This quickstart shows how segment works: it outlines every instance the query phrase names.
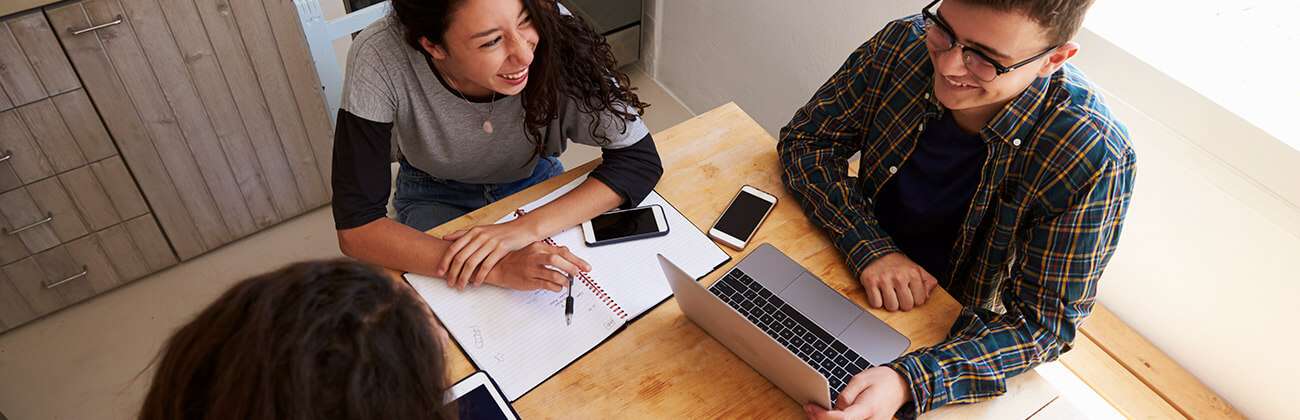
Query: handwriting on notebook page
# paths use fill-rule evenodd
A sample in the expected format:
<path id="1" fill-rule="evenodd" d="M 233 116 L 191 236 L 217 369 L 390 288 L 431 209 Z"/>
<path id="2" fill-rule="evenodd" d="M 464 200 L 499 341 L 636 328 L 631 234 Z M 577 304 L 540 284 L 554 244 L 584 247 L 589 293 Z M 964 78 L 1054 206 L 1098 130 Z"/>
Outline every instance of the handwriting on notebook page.
<path id="1" fill-rule="evenodd" d="M 430 306 L 454 339 L 464 347 L 468 355 L 477 366 L 493 375 L 508 398 L 516 398 L 590 349 L 622 325 L 622 320 L 613 314 L 599 297 L 582 282 L 574 282 L 575 312 L 572 325 L 565 325 L 563 309 L 566 293 L 542 290 L 530 291 L 515 291 L 492 286 L 469 288 L 462 292 L 446 286 L 445 280 L 409 274 L 407 280 Z"/>

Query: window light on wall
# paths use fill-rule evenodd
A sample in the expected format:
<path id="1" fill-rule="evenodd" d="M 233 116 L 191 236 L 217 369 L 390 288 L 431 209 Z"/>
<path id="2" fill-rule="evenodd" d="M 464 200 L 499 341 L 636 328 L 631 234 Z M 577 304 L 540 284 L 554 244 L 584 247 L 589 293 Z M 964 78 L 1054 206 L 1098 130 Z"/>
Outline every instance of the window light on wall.
<path id="1" fill-rule="evenodd" d="M 1300 149 L 1300 127 L 1295 122 L 1300 102 L 1300 27 L 1289 22 L 1300 16 L 1300 2 L 1293 0 L 1139 0 L 1098 0 L 1094 5 L 1085 24 L 1087 28 L 1294 148 Z"/>

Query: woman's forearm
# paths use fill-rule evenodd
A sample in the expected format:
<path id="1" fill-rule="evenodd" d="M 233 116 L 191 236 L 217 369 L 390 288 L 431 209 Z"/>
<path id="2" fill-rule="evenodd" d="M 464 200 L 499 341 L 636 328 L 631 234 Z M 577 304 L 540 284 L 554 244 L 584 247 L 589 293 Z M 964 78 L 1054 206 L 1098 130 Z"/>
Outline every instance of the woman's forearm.
<path id="1" fill-rule="evenodd" d="M 536 240 L 541 240 L 558 232 L 586 221 L 619 205 L 625 199 L 598 179 L 589 178 L 576 188 L 553 201 L 516 220 L 534 236 Z"/>
<path id="2" fill-rule="evenodd" d="M 449 242 L 426 234 L 388 218 L 381 218 L 359 227 L 337 231 L 341 251 L 346 255 L 365 262 L 404 272 L 410 272 L 430 276 L 439 276 L 436 272 L 438 263 L 449 246 Z"/>

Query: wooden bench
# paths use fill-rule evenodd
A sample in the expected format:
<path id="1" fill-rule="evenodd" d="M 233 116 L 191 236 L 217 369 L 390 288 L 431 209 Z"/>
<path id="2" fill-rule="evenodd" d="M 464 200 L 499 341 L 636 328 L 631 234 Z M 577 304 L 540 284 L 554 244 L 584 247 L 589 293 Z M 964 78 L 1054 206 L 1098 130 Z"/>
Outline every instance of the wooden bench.
<path id="1" fill-rule="evenodd" d="M 1075 339 L 1073 349 L 1060 357 L 1060 362 L 1087 384 L 1122 414 L 1130 418 L 1245 418 L 1228 403 L 1099 303 L 1081 328 L 1082 332 Z"/>

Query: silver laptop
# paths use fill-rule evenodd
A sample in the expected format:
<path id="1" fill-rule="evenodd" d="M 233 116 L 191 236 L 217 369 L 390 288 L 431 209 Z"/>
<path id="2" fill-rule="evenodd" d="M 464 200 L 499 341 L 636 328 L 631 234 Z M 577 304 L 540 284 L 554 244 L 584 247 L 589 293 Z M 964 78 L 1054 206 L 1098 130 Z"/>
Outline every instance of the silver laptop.
<path id="1" fill-rule="evenodd" d="M 813 403 L 829 408 L 852 376 L 870 367 L 894 360 L 911 345 L 907 338 L 829 287 L 818 278 L 770 244 L 763 243 L 707 289 L 662 255 L 659 261 L 681 308 L 690 319 L 801 404 Z"/>

